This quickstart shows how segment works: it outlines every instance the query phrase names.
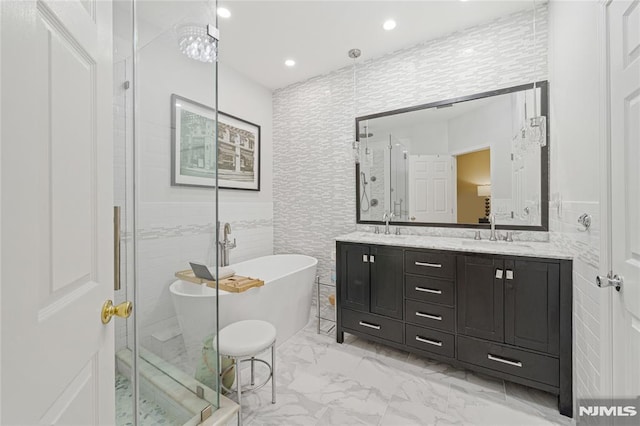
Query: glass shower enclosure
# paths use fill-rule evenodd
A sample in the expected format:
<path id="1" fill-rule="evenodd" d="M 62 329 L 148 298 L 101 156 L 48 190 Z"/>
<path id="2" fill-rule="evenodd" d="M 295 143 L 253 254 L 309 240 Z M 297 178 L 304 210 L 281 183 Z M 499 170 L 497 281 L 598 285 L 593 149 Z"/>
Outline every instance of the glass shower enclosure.
<path id="1" fill-rule="evenodd" d="M 134 305 L 133 315 L 116 326 L 116 424 L 199 424 L 219 407 L 219 359 L 215 342 L 217 331 L 217 290 L 205 288 L 209 295 L 195 328 L 176 303 L 173 285 L 180 273 L 190 270 L 190 262 L 207 265 L 213 275 L 217 275 L 218 240 L 217 229 L 217 78 L 216 1 L 128 1 L 114 1 L 114 183 L 116 204 L 119 208 L 120 290 L 116 290 L 116 302 L 131 300 Z"/>

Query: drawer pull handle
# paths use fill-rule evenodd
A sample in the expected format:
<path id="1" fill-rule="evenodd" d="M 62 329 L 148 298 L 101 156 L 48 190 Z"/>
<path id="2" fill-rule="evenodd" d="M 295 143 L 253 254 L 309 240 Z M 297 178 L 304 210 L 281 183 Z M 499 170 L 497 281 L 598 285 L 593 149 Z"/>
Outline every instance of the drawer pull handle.
<path id="1" fill-rule="evenodd" d="M 379 330 L 382 328 L 380 327 L 382 326 L 378 325 L 371 324 L 361 321 L 360 320 L 359 325 L 362 326 L 374 329 Z"/>
<path id="2" fill-rule="evenodd" d="M 443 317 L 438 315 L 434 315 L 423 313 L 418 311 L 414 314 L 416 314 L 416 316 L 422 317 L 439 321 L 442 321 Z"/>
<path id="3" fill-rule="evenodd" d="M 494 361 L 498 362 L 517 367 L 522 367 L 522 362 L 517 361 L 513 361 L 505 359 L 488 354 L 488 359 Z"/>
<path id="4" fill-rule="evenodd" d="M 420 337 L 421 336 L 416 336 L 415 339 L 420 342 L 430 344 L 436 346 L 442 347 L 443 343 L 440 341 L 436 341 Z"/>
<path id="5" fill-rule="evenodd" d="M 415 290 L 420 292 L 424 292 L 436 294 L 442 294 L 442 290 L 436 290 L 427 288 L 419 287 L 415 287 Z"/>
<path id="6" fill-rule="evenodd" d="M 442 264 L 438 264 L 421 262 L 416 261 L 415 264 L 417 266 L 425 266 L 435 268 L 442 268 Z"/>

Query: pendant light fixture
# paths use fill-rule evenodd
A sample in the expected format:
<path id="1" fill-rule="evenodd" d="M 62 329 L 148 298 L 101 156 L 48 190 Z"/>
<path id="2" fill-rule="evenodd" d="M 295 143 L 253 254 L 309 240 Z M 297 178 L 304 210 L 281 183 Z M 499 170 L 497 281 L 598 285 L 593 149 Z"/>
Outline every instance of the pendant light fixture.
<path id="1" fill-rule="evenodd" d="M 361 55 L 361 50 L 355 48 L 348 51 L 348 55 L 353 61 L 353 115 L 354 123 L 356 118 L 357 112 L 357 91 L 356 68 L 356 61 Z M 352 144 L 354 160 L 357 165 L 360 161 L 360 147 L 359 136 L 356 131 L 356 137 Z"/>
<path id="2" fill-rule="evenodd" d="M 534 67 L 533 72 L 533 108 L 532 115 L 529 119 L 527 127 L 526 138 L 526 145 L 537 148 L 546 146 L 547 141 L 546 138 L 547 133 L 546 128 L 546 117 L 541 114 L 538 109 L 538 95 L 536 79 L 537 77 L 537 61 L 535 57 L 537 53 L 537 30 L 536 26 L 537 22 L 537 9 L 536 0 L 533 0 L 533 36 L 532 51 Z"/>

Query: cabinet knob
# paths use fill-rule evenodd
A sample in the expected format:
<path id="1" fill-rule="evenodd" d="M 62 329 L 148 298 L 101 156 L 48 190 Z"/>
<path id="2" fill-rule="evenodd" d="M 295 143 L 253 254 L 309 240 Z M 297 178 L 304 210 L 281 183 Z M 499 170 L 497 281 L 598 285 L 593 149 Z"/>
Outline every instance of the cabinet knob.
<path id="1" fill-rule="evenodd" d="M 363 255 L 363 262 L 366 263 L 368 262 L 368 257 L 365 253 L 365 255 Z"/>
<path id="2" fill-rule="evenodd" d="M 503 270 L 501 269 L 496 269 L 495 278 L 498 279 L 502 279 L 503 277 Z"/>

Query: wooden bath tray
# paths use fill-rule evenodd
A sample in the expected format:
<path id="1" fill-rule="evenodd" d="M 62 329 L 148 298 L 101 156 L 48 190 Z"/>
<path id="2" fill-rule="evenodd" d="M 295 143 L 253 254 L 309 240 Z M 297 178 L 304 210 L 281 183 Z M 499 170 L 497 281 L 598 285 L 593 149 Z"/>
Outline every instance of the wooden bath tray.
<path id="1" fill-rule="evenodd" d="M 235 275 L 221 280 L 220 281 L 217 287 L 221 290 L 236 293 L 243 292 L 251 288 L 264 286 L 264 281 L 254 278 Z M 182 280 L 199 284 L 205 284 L 209 287 L 216 288 L 216 281 L 202 279 L 195 276 L 192 270 L 185 270 L 174 273 L 176 277 Z"/>

